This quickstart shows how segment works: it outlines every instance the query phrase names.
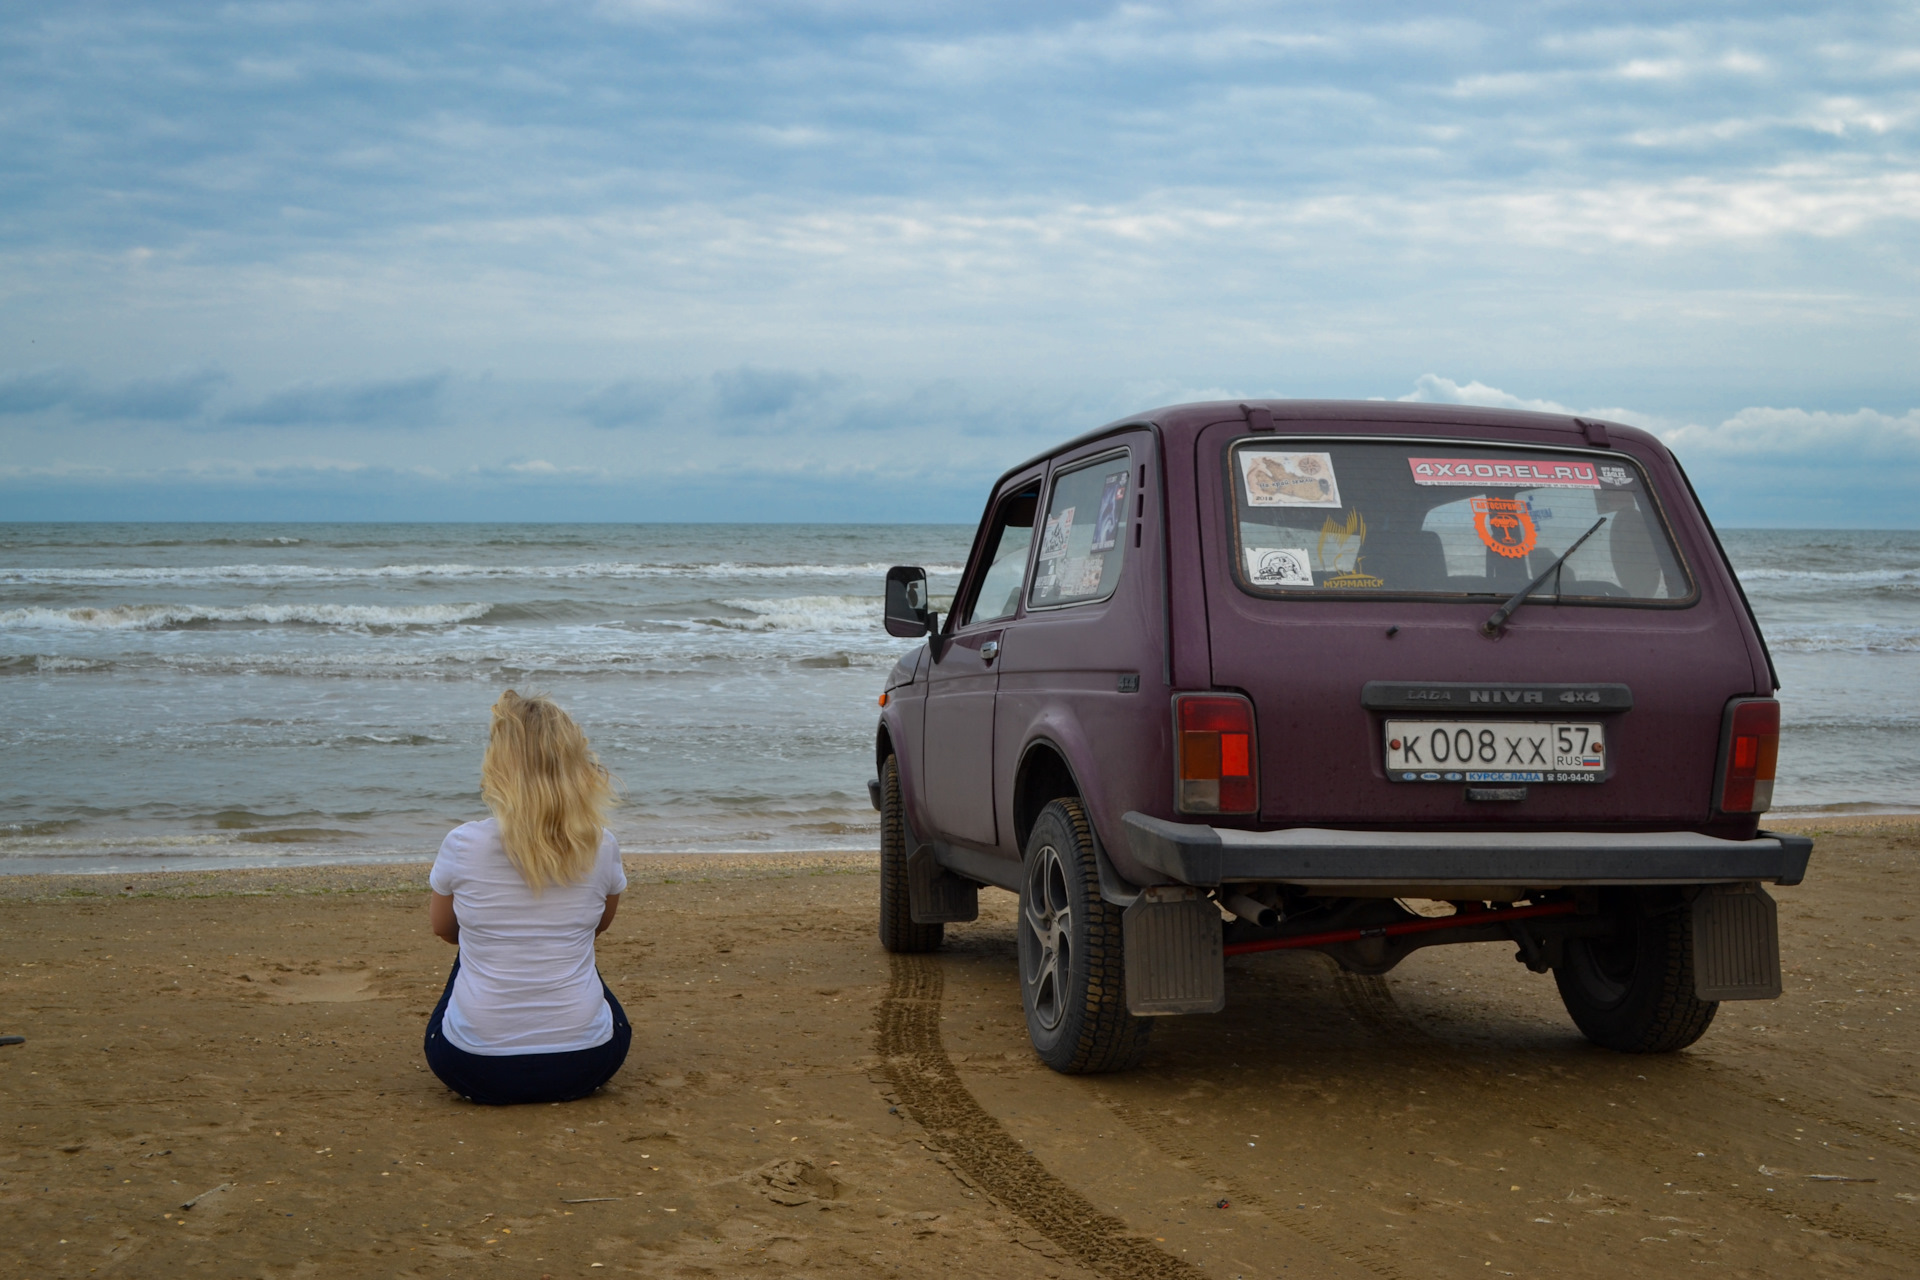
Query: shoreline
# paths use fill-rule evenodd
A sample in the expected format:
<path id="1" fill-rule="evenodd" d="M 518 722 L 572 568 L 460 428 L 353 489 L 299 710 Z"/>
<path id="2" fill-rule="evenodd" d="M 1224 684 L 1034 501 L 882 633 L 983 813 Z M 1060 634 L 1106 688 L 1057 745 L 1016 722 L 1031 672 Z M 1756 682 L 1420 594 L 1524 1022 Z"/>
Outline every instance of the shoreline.
<path id="1" fill-rule="evenodd" d="M 0 903 L 80 899 L 183 898 L 427 892 L 431 858 L 399 863 L 336 863 L 262 867 L 130 872 L 118 875 L 96 872 L 0 874 Z M 630 885 L 766 878 L 795 874 L 832 875 L 877 871 L 878 853 L 822 851 L 784 854 L 722 854 L 622 855 Z"/>
<path id="2" fill-rule="evenodd" d="M 87 898 L 194 897 L 426 892 L 431 858 L 402 861 L 303 863 L 258 867 L 222 867 L 173 870 L 40 872 L 0 873 L 0 902 Z M 647 884 L 766 878 L 792 874 L 825 875 L 870 872 L 877 868 L 878 851 L 817 850 L 800 852 L 623 854 L 623 862 L 631 884 Z M 1909 830 L 1920 836 L 1920 812 L 1794 817 L 1767 823 L 1767 828 L 1812 835 L 1880 835 Z"/>

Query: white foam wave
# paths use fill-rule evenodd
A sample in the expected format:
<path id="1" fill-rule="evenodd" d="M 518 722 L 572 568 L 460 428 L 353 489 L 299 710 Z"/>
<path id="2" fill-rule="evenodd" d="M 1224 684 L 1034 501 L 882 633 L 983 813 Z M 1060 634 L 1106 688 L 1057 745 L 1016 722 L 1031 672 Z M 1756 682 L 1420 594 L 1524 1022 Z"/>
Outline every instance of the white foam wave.
<path id="1" fill-rule="evenodd" d="M 485 615 L 493 606 L 472 603 L 389 607 L 361 605 L 262 603 L 231 607 L 196 605 L 139 605 L 104 608 L 83 607 L 64 609 L 33 607 L 0 611 L 0 629 L 156 630 L 207 622 L 298 624 L 352 628 L 440 626 L 472 621 Z"/>
<path id="2" fill-rule="evenodd" d="M 0 570 L 0 583 L 49 586 L 90 583 L 164 584 L 334 582 L 410 580 L 548 580 L 680 578 L 689 579 L 766 579 L 848 577 L 880 577 L 890 566 L 882 561 L 859 564 L 750 564 L 730 561 L 682 564 L 609 561 L 562 565 L 486 565 L 463 563 L 418 563 L 372 566 L 337 566 L 246 564 L 128 568 L 29 567 Z M 958 575 L 961 565 L 928 566 L 930 575 Z"/>
<path id="3" fill-rule="evenodd" d="M 734 630 L 827 633 L 870 633 L 877 628 L 879 621 L 879 602 L 871 596 L 840 595 L 836 596 L 814 595 L 769 600 L 735 599 L 721 601 L 728 607 L 749 614 L 750 618 L 711 620 L 713 625 Z"/>
<path id="4" fill-rule="evenodd" d="M 1920 653 L 1920 630 L 1868 625 L 1864 626 L 1839 626 L 1810 630 L 1768 627 L 1767 641 L 1775 651 L 1787 653 L 1856 652 L 1861 653 Z"/>
<path id="5" fill-rule="evenodd" d="M 44 655 L 40 655 L 35 657 L 35 667 L 38 672 L 51 673 L 95 670 L 108 666 L 108 663 L 80 658 Z"/>
<path id="6" fill-rule="evenodd" d="M 1739 576 L 1743 582 L 1750 583 L 1760 581 L 1799 584 L 1831 584 L 1855 586 L 1869 586 L 1920 583 L 1920 568 L 1843 571 L 1805 570 L 1771 568 L 1740 569 Z"/>

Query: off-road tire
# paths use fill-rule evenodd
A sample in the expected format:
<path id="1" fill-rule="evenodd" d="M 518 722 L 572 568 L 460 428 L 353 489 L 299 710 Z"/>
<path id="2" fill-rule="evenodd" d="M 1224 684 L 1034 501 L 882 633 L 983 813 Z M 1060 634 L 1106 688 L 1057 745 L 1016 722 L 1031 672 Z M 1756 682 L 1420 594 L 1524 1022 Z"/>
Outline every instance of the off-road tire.
<path id="1" fill-rule="evenodd" d="M 1152 1021 L 1130 1015 L 1127 1008 L 1121 910 L 1101 898 L 1093 832 L 1078 798 L 1051 801 L 1037 818 L 1026 846 L 1017 930 L 1022 996 L 1031 1042 L 1042 1061 L 1065 1075 L 1124 1071 L 1136 1065 L 1147 1048 Z"/>
<path id="2" fill-rule="evenodd" d="M 944 926 L 938 923 L 926 924 L 914 922 L 911 915 L 904 816 L 902 808 L 897 757 L 889 755 L 881 771 L 882 794 L 879 911 L 879 938 L 885 950 L 895 953 L 922 953 L 936 950 L 943 942 Z"/>
<path id="3" fill-rule="evenodd" d="M 1629 911 L 1630 931 L 1613 937 L 1566 940 L 1563 962 L 1554 968 L 1554 977 L 1564 1005 L 1580 1031 L 1596 1045 L 1626 1053 L 1669 1053 L 1693 1044 L 1706 1032 L 1718 1009 L 1718 1002 L 1701 1001 L 1694 993 L 1691 913 L 1676 899 L 1657 904 L 1635 904 Z M 1646 905 L 1666 908 L 1647 912 Z"/>

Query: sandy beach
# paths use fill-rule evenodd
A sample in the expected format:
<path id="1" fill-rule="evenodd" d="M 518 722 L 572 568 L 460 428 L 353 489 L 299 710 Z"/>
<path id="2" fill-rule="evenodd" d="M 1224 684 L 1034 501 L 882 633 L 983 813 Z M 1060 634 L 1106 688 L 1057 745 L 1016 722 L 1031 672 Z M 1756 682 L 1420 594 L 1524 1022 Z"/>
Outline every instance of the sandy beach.
<path id="1" fill-rule="evenodd" d="M 1234 960 L 1225 1013 L 1166 1022 L 1143 1068 L 1129 1076 L 1069 1079 L 1042 1068 L 1028 1049 L 1015 980 L 1011 896 L 983 894 L 983 917 L 932 957 L 888 957 L 873 940 L 874 859 L 850 855 L 629 858 L 632 887 L 600 951 L 602 969 L 634 1017 L 634 1052 L 608 1089 L 576 1105 L 488 1110 L 458 1101 L 423 1070 L 418 1039 L 453 954 L 426 931 L 424 866 L 0 879 L 0 1033 L 27 1037 L 0 1052 L 9 1143 L 0 1156 L 0 1234 L 18 1276 L 942 1275 L 1167 1277 L 1592 1275 L 1907 1276 L 1920 1269 L 1920 1015 L 1915 988 L 1920 818 L 1777 823 L 1820 833 L 1808 883 L 1779 891 L 1788 995 L 1778 1002 L 1726 1006 L 1702 1043 L 1678 1056 L 1629 1059 L 1590 1048 L 1574 1034 L 1551 987 L 1494 945 L 1423 951 L 1385 979 L 1345 976 L 1315 955 L 1287 954 Z"/>

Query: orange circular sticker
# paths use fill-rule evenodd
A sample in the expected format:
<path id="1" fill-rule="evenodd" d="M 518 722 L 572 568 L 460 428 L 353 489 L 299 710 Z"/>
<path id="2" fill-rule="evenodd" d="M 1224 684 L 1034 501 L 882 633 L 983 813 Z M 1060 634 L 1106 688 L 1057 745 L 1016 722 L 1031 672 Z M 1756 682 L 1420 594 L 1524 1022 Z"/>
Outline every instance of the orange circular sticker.
<path id="1" fill-rule="evenodd" d="M 1472 501 L 1475 528 L 1484 544 L 1496 554 L 1515 559 L 1525 557 L 1536 545 L 1537 533 L 1532 517 L 1530 504 L 1522 500 L 1496 497 L 1474 497 Z"/>

